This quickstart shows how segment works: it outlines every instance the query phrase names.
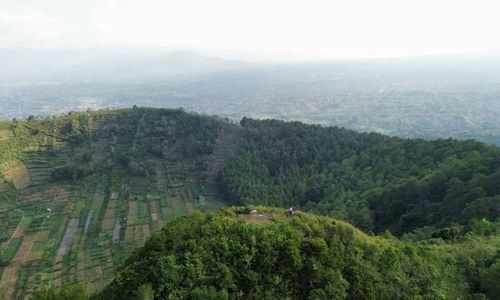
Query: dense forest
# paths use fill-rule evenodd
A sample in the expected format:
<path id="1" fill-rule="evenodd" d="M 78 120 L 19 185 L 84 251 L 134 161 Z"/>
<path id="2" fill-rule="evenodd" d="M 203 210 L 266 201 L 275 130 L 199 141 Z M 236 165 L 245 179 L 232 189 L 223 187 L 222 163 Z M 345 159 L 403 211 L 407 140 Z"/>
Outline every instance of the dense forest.
<path id="1" fill-rule="evenodd" d="M 93 111 L 66 114 L 61 116 L 41 118 L 31 116 L 27 119 L 0 123 L 0 130 L 9 133 L 12 137 L 9 141 L 0 145 L 0 164 L 6 164 L 15 159 L 24 161 L 28 160 L 25 149 L 36 145 L 36 151 L 42 151 L 55 155 L 64 155 L 67 163 L 55 167 L 51 172 L 51 179 L 69 181 L 79 179 L 98 170 L 108 167 L 112 164 L 123 164 L 133 173 L 147 176 L 148 170 L 144 169 L 144 159 L 151 157 L 181 159 L 200 165 L 200 161 L 213 152 L 219 128 L 223 123 L 218 118 L 191 114 L 180 110 L 137 108 L 133 109 Z"/>
<path id="2" fill-rule="evenodd" d="M 244 118 L 241 122 L 243 141 L 236 155 L 227 162 L 221 174 L 221 183 L 230 202 L 234 204 L 263 204 L 277 206 L 297 206 L 309 211 L 346 220 L 365 229 L 380 231 L 388 229 L 396 233 L 403 233 L 425 226 L 447 227 L 456 224 L 467 224 L 470 220 L 484 218 L 494 220 L 500 216 L 499 196 L 500 164 L 500 149 L 473 140 L 459 141 L 451 139 L 430 141 L 395 138 L 373 133 L 359 133 L 342 128 L 317 126 L 271 120 L 262 121 Z"/>
<path id="3" fill-rule="evenodd" d="M 187 113 L 183 111 L 134 107 L 130 109 L 80 112 L 45 118 L 36 117 L 0 122 L 0 212 L 4 221 L 0 223 L 9 233 L 2 236 L 0 269 L 21 267 L 25 281 L 17 280 L 16 290 L 47 275 L 29 276 L 29 270 L 53 267 L 57 250 L 62 245 L 71 220 L 80 221 L 76 231 L 83 242 L 64 258 L 61 288 L 43 288 L 39 281 L 33 289 L 33 299 L 85 299 L 96 283 L 92 248 L 100 248 L 99 263 L 112 261 L 119 273 L 106 289 L 89 297 L 124 299 L 180 299 L 240 299 L 245 298 L 338 299 L 497 299 L 500 293 L 497 282 L 500 277 L 500 224 L 500 149 L 477 141 L 403 139 L 374 133 L 359 133 L 348 129 L 273 120 L 242 119 L 239 125 L 221 118 Z M 49 246 L 41 258 L 15 260 L 31 239 L 14 238 L 19 227 L 27 231 L 37 248 Z M 166 222 L 184 214 L 193 214 L 169 222 L 127 260 L 122 248 L 143 245 L 143 226 L 157 230 L 165 224 L 156 220 L 162 213 Z M 239 207 L 226 208 L 215 214 L 204 215 L 193 210 L 208 207 L 208 197 Z M 83 281 L 71 274 L 82 261 L 91 262 Z M 53 215 L 46 226 L 46 206 L 64 202 L 59 215 Z M 113 229 L 122 224 L 123 242 L 111 240 Z M 282 209 L 268 207 L 292 207 L 308 213 L 299 212 L 289 219 Z M 37 241 L 48 228 L 57 236 Z M 83 260 L 77 258 L 78 248 L 89 252 Z M 94 210 L 96 216 L 88 231 L 86 225 Z M 133 240 L 139 227 L 141 241 Z M 64 201 L 60 200 L 62 190 L 68 191 Z M 139 213 L 129 208 L 142 206 Z M 202 185 L 216 192 L 207 193 Z"/>
<path id="4" fill-rule="evenodd" d="M 430 243 L 401 242 L 389 234 L 382 236 L 369 236 L 346 223 L 331 218 L 298 212 L 292 217 L 287 217 L 284 209 L 272 209 L 264 207 L 246 208 L 225 208 L 216 214 L 207 216 L 197 213 L 189 217 L 182 217 L 170 223 L 150 239 L 143 248 L 137 250 L 128 260 L 123 269 L 103 292 L 94 297 L 98 299 L 326 299 L 485 299 L 486 296 L 495 299 L 500 291 L 497 281 L 500 270 L 500 257 L 495 248 L 500 246 L 498 238 L 480 236 L 471 231 L 452 244 L 434 245 Z M 35 299 L 45 299 L 58 294 L 53 290 L 39 292 Z M 66 288 L 62 291 L 68 293 L 70 289 Z"/>

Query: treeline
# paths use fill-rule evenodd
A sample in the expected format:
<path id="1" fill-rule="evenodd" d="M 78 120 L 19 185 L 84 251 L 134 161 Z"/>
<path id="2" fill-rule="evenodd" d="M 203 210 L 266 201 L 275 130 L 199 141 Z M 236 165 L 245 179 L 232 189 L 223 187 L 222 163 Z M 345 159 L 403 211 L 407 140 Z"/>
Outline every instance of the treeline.
<path id="1" fill-rule="evenodd" d="M 454 223 L 466 224 L 473 218 L 494 220 L 500 216 L 500 209 L 497 195 L 500 195 L 500 149 L 475 141 L 459 141 L 451 139 L 431 141 L 394 138 L 372 133 L 360 133 L 337 127 L 325 127 L 273 120 L 260 121 L 244 118 L 241 122 L 244 140 L 235 156 L 226 163 L 221 175 L 221 185 L 229 201 L 235 204 L 265 204 L 277 206 L 297 206 L 312 212 L 328 215 L 347 220 L 366 229 L 379 231 L 388 228 L 397 233 L 407 232 L 422 226 L 446 227 Z"/>

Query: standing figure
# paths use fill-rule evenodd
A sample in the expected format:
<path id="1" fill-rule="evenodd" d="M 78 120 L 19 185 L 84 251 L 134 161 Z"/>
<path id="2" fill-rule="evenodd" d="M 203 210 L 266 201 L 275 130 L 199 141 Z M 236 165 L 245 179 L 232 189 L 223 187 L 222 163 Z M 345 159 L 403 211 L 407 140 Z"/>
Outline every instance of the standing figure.
<path id="1" fill-rule="evenodd" d="M 289 207 L 288 212 L 287 216 L 288 215 L 290 217 L 292 217 L 294 212 L 293 207 Z"/>

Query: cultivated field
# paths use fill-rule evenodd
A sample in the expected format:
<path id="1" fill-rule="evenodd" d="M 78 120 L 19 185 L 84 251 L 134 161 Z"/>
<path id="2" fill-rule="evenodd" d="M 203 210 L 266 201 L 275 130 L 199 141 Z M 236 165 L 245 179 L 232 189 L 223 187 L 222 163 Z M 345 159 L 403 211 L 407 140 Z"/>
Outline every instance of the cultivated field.
<path id="1" fill-rule="evenodd" d="M 58 286 L 64 283 L 85 282 L 90 290 L 103 286 L 111 280 L 116 269 L 133 250 L 142 245 L 151 234 L 176 216 L 190 214 L 196 209 L 204 211 L 223 205 L 214 198 L 214 191 L 208 188 L 211 184 L 190 178 L 179 166 L 172 162 L 151 160 L 150 164 L 155 170 L 156 176 L 147 179 L 131 176 L 118 167 L 106 172 L 92 175 L 79 184 L 31 184 L 20 190 L 16 206 L 0 207 L 1 219 L 0 223 L 3 240 L 1 244 L 2 274 L 0 286 L 0 298 L 26 297 L 32 290 L 44 285 Z M 34 164 L 28 170 L 38 177 L 45 177 L 44 168 L 39 164 Z"/>
<path id="2" fill-rule="evenodd" d="M 65 182 L 50 180 L 50 173 L 53 168 L 64 165 L 69 157 L 61 145 L 55 144 L 56 149 L 60 146 L 60 151 L 49 153 L 41 147 L 32 146 L 24 148 L 18 159 L 3 164 L 0 175 L 0 299 L 25 298 L 35 290 L 43 286 L 59 286 L 65 283 L 84 283 L 89 291 L 93 291 L 107 284 L 113 277 L 117 269 L 134 249 L 143 245 L 145 241 L 168 221 L 180 215 L 192 214 L 194 210 L 209 211 L 223 205 L 214 186 L 213 177 L 200 175 L 177 159 L 148 157 L 144 162 L 144 168 L 150 171 L 145 175 L 132 175 L 126 167 L 116 164 L 90 174 L 78 180 Z M 0 146 L 14 139 L 6 130 L 0 128 Z M 119 144 L 115 150 L 121 151 Z"/>

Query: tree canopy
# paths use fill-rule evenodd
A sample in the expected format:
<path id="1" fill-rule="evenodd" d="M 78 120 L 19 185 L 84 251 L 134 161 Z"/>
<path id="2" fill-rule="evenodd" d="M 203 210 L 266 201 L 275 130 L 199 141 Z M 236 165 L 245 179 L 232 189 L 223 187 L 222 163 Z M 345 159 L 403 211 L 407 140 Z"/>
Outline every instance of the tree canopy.
<path id="1" fill-rule="evenodd" d="M 279 206 L 294 205 L 313 212 L 347 220 L 366 229 L 381 231 L 388 229 L 397 233 L 404 233 L 423 226 L 447 226 L 453 223 L 465 224 L 472 218 L 487 218 L 493 221 L 500 216 L 497 198 L 500 192 L 498 183 L 500 179 L 500 149 L 473 140 L 461 141 L 451 139 L 430 141 L 395 138 L 373 133 L 360 133 L 337 127 L 324 127 L 296 122 L 286 122 L 274 120 L 256 120 L 244 118 L 241 122 L 243 141 L 235 155 L 226 163 L 221 175 L 221 184 L 229 202 L 240 205 L 259 204 Z"/>
<path id="2" fill-rule="evenodd" d="M 192 216 L 179 218 L 170 223 L 148 241 L 145 246 L 134 253 L 114 280 L 97 298 L 102 299 L 131 299 L 144 297 L 144 293 L 156 299 L 439 299 L 463 299 L 488 294 L 493 300 L 498 289 L 494 279 L 498 274 L 499 253 L 489 251 L 484 241 L 470 236 L 461 243 L 432 246 L 427 243 L 406 242 L 400 241 L 391 236 L 369 236 L 346 223 L 335 219 L 298 212 L 292 217 L 286 217 L 286 210 L 263 207 L 249 208 L 225 208 L 214 215 L 207 216 L 197 213 Z M 493 242 L 498 246 L 498 237 Z"/>

